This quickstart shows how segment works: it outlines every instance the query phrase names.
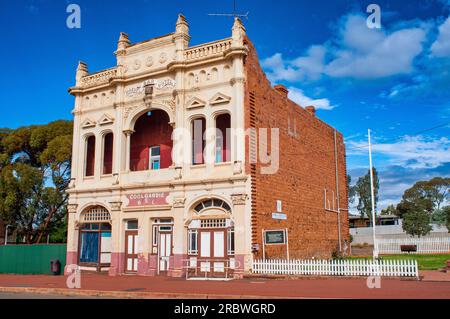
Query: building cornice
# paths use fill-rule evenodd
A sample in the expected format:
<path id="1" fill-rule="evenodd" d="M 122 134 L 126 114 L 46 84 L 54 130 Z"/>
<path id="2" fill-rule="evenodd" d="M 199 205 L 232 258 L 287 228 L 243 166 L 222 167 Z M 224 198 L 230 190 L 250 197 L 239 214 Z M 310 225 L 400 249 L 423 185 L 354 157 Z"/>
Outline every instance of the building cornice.
<path id="1" fill-rule="evenodd" d="M 188 48 L 183 51 L 183 59 L 173 61 L 164 66 L 152 70 L 148 70 L 128 76 L 121 71 L 121 66 L 117 66 L 81 77 L 80 82 L 77 86 L 69 88 L 69 93 L 73 95 L 77 95 L 121 84 L 125 84 L 145 78 L 159 76 L 179 70 L 187 69 L 205 64 L 217 62 L 233 58 L 237 56 L 244 56 L 248 54 L 248 48 L 245 46 L 233 47 L 231 38 L 224 39 Z M 160 46 L 165 41 L 161 41 L 150 45 L 138 44 L 128 47 L 125 55 Z M 140 50 L 132 50 L 135 45 L 141 45 Z M 172 33 L 170 36 L 174 36 Z"/>
<path id="2" fill-rule="evenodd" d="M 121 191 L 122 192 L 130 191 L 138 189 L 161 188 L 169 188 L 182 187 L 194 185 L 202 185 L 210 183 L 211 184 L 228 183 L 233 184 L 237 182 L 244 182 L 250 177 L 246 175 L 240 175 L 227 178 L 208 179 L 188 180 L 180 180 L 168 182 L 158 182 L 146 183 L 123 185 L 117 185 L 106 187 L 96 187 L 80 189 L 76 189 L 76 188 L 65 191 L 70 194 L 79 194 L 101 192 Z"/>

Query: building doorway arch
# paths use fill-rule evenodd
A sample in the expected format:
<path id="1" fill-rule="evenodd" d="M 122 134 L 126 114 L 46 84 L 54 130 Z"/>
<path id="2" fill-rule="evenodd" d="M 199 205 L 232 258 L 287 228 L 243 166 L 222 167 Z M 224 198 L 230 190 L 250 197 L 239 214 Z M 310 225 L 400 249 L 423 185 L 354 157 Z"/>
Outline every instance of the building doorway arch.
<path id="1" fill-rule="evenodd" d="M 188 256 L 189 260 L 188 275 L 203 277 L 227 277 L 232 274 L 235 264 L 235 252 L 234 223 L 231 217 L 231 208 L 229 204 L 223 200 L 218 198 L 212 198 L 199 201 L 193 205 L 192 212 L 192 217 L 188 224 Z"/>
<path id="2" fill-rule="evenodd" d="M 80 215 L 79 228 L 78 265 L 93 268 L 100 272 L 103 268 L 109 268 L 111 264 L 111 252 L 112 248 L 111 235 L 111 216 L 109 212 L 104 206 L 97 205 L 87 207 Z"/>

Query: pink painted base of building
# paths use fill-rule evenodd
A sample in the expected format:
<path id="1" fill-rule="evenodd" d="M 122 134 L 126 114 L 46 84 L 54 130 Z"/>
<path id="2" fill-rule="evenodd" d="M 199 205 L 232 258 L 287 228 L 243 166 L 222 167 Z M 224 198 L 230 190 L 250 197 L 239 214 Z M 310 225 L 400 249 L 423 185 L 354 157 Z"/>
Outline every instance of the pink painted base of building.
<path id="1" fill-rule="evenodd" d="M 160 274 L 170 277 L 180 278 L 186 276 L 186 268 L 188 257 L 186 254 L 176 254 L 171 256 L 169 262 L 170 266 L 167 272 Z M 136 274 L 142 276 L 158 276 L 158 264 L 157 255 L 149 254 L 146 259 L 144 255 L 140 255 L 138 261 L 138 266 Z M 125 253 L 111 253 L 111 264 L 108 273 L 111 276 L 115 276 L 127 274 L 125 270 Z M 233 277 L 239 279 L 244 277 L 244 265 L 245 255 L 236 255 L 235 258 L 236 267 L 233 273 Z M 68 251 L 66 257 L 66 266 L 63 273 L 68 276 L 71 272 L 67 270 L 69 266 L 78 264 L 78 253 Z"/>

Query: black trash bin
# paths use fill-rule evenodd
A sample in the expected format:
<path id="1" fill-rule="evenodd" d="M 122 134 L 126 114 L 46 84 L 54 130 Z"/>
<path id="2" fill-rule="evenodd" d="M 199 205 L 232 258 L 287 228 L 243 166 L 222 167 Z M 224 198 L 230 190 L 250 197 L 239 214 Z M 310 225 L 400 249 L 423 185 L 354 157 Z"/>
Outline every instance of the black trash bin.
<path id="1" fill-rule="evenodd" d="M 61 264 L 59 260 L 51 260 L 50 263 L 50 270 L 53 275 L 60 275 L 61 271 Z"/>

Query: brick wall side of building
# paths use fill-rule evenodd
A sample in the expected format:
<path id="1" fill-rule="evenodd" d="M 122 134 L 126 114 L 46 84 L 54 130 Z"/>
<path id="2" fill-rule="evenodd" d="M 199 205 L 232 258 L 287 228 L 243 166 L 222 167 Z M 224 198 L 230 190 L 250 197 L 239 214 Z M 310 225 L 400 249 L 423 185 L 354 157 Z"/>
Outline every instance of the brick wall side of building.
<path id="1" fill-rule="evenodd" d="M 245 122 L 247 128 L 279 128 L 280 144 L 279 168 L 277 174 L 261 174 L 261 168 L 268 165 L 261 164 L 259 160 L 257 164 L 249 164 L 249 152 L 247 152 L 246 172 L 251 174 L 252 186 L 252 244 L 259 244 L 259 250 L 254 257 L 262 257 L 262 230 L 288 228 L 290 258 L 327 258 L 338 250 L 338 214 L 325 210 L 324 193 L 326 189 L 332 209 L 331 196 L 336 193 L 336 181 L 334 135 L 335 130 L 303 108 L 291 101 L 282 93 L 272 88 L 260 66 L 256 52 L 251 42 L 246 38 L 249 53 L 245 60 L 246 83 L 245 102 Z M 346 247 L 344 241 L 349 239 L 348 220 L 348 197 L 345 154 L 345 147 L 342 134 L 337 133 L 337 150 L 341 219 L 342 246 Z M 286 246 L 266 246 L 266 258 L 286 257 Z M 276 200 L 282 200 L 283 213 L 287 214 L 287 221 L 272 219 L 272 213 L 276 211 Z M 245 145 L 248 151 L 251 142 L 248 138 Z"/>

